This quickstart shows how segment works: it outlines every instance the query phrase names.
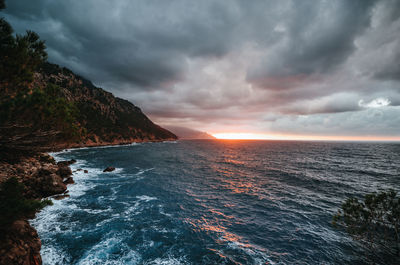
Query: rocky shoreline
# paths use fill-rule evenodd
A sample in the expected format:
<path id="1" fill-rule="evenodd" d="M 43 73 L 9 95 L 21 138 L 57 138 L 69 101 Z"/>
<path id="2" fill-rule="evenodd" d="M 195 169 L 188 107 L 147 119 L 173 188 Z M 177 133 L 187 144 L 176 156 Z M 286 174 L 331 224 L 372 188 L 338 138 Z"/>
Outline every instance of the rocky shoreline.
<path id="1" fill-rule="evenodd" d="M 68 196 L 67 184 L 73 183 L 72 172 L 69 165 L 76 161 L 63 161 L 56 163 L 53 157 L 45 153 L 37 153 L 26 156 L 21 155 L 0 161 L 0 183 L 14 176 L 18 181 L 24 185 L 23 196 L 27 199 L 34 199 L 39 200 L 51 196 L 58 196 L 61 198 Z M 42 264 L 41 254 L 40 256 L 41 242 L 36 230 L 30 225 L 28 220 L 35 217 L 27 215 L 20 219 L 15 221 L 7 230 L 0 235 L 0 264 L 9 265 L 9 264 L 38 265 Z"/>
<path id="2" fill-rule="evenodd" d="M 27 199 L 41 200 L 50 196 L 55 199 L 62 199 L 68 196 L 67 184 L 73 184 L 72 171 L 69 166 L 77 161 L 73 160 L 56 162 L 54 158 L 47 153 L 37 151 L 21 150 L 2 148 L 4 152 L 0 156 L 0 184 L 10 178 L 15 177 L 24 187 L 23 195 Z M 13 223 L 5 233 L 0 234 L 0 265 L 41 265 L 42 261 L 40 253 L 41 245 L 41 241 L 35 228 L 31 226 L 28 220 L 36 217 L 33 215 L 26 215 Z M 122 145 L 131 144 L 137 142 L 159 142 L 173 140 L 177 140 L 174 138 L 161 140 L 141 140 L 129 141 L 70 144 L 60 145 L 42 148 L 37 148 L 37 150 L 54 151 L 59 151 L 65 148 L 69 149 L 86 147 L 107 146 Z"/>

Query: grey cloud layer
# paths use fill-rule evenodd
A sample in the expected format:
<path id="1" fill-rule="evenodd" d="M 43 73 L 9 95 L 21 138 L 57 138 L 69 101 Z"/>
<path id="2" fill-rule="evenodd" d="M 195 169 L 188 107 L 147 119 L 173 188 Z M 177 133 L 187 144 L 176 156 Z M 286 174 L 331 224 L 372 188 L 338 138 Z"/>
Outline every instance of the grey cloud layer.
<path id="1" fill-rule="evenodd" d="M 342 0 L 320 1 L 315 0 L 235 1 L 127 1 L 88 0 L 84 1 L 13 0 L 7 2 L 6 16 L 18 32 L 30 29 L 37 31 L 47 43 L 50 60 L 68 67 L 118 95 L 129 99 L 140 106 L 157 121 L 195 126 L 212 130 L 222 130 L 222 126 L 233 123 L 248 129 L 254 124 L 254 129 L 297 131 L 305 124 L 300 117 L 307 117 L 320 125 L 311 125 L 307 128 L 322 126 L 322 122 L 329 114 L 337 129 L 334 133 L 365 133 L 379 134 L 379 129 L 369 129 L 367 122 L 371 122 L 371 110 L 358 103 L 383 98 L 392 106 L 384 106 L 379 110 L 384 112 L 379 119 L 381 130 L 399 136 L 400 125 L 390 125 L 394 115 L 399 115 L 400 93 L 400 3 L 395 0 Z M 340 120 L 345 121 L 347 112 L 357 112 L 352 115 L 359 127 L 340 126 Z"/>

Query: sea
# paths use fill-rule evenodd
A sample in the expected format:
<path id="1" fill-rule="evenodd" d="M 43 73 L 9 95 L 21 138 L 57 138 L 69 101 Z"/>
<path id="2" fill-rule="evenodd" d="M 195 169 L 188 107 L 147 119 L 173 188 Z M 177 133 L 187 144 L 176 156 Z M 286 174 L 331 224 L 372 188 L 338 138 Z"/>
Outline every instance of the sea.
<path id="1" fill-rule="evenodd" d="M 347 197 L 361 198 L 367 193 L 390 189 L 400 190 L 400 143 L 339 142 L 263 141 L 237 140 L 181 140 L 176 142 L 136 143 L 132 145 L 73 149 L 51 154 L 59 161 L 73 159 L 78 161 L 71 166 L 75 183 L 68 186 L 70 197 L 60 200 L 53 199 L 54 205 L 46 207 L 30 222 L 37 230 L 42 241 L 43 264 L 53 265 L 60 264 L 286 264 L 386 264 L 399 264 L 395 257 L 376 257 L 374 252 L 354 240 L 343 229 L 332 227 L 332 217 Z M 115 171 L 104 173 L 104 169 L 109 166 L 116 167 Z"/>

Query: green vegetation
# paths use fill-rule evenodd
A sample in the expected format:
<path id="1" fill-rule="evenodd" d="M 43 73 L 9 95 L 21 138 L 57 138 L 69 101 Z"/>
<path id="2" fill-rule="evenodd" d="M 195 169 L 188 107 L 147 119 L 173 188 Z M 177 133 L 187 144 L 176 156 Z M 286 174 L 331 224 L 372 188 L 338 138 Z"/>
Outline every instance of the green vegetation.
<path id="1" fill-rule="evenodd" d="M 29 128 L 29 132 L 53 132 L 61 135 L 63 140 L 75 140 L 85 133 L 84 129 L 80 128 L 79 124 L 76 120 L 79 112 L 74 103 L 68 101 L 64 96 L 60 87 L 51 83 L 44 84 L 38 84 L 34 83 L 34 73 L 38 71 L 40 67 L 46 63 L 47 57 L 46 49 L 44 41 L 40 40 L 38 35 L 31 31 L 27 31 L 25 35 L 14 35 L 12 27 L 4 18 L 0 18 L 0 127 L 2 135 L 1 140 L 4 142 L 9 142 L 8 138 L 13 137 L 18 133 L 14 128 Z M 0 1 L 0 9 L 5 8 L 4 1 Z M 20 134 L 26 136 L 26 130 Z M 6 131 L 9 127 L 11 132 Z"/>
<path id="2" fill-rule="evenodd" d="M 0 125 L 5 125 L 11 122 L 15 124 L 29 124 L 33 130 L 59 130 L 69 137 L 74 137 L 79 135 L 79 128 L 76 122 L 76 118 L 78 114 L 78 110 L 75 105 L 61 96 L 61 92 L 59 87 L 53 84 L 49 83 L 44 89 L 36 88 L 29 92 L 22 90 L 15 97 L 9 96 L 7 99 L 3 98 L 3 100 L 0 104 Z"/>
<path id="3" fill-rule="evenodd" d="M 24 198 L 23 193 L 24 188 L 23 184 L 19 183 L 15 177 L 13 177 L 0 184 L 0 230 L 5 229 L 16 220 L 33 214 L 37 211 L 53 203 L 49 200 L 42 200 L 42 201 Z"/>
<path id="4" fill-rule="evenodd" d="M 363 202 L 355 198 L 349 198 L 342 204 L 342 208 L 333 218 L 333 225 L 336 227 L 344 227 L 349 234 L 355 239 L 372 249 L 378 250 L 389 254 L 400 255 L 400 199 L 396 191 L 390 190 L 385 192 L 366 194 Z"/>
<path id="5" fill-rule="evenodd" d="M 27 31 L 25 35 L 18 35 L 14 36 L 12 27 L 4 18 L 0 18 L 0 91 L 2 96 L 8 93 L 16 92 L 19 88 L 28 86 L 33 80 L 33 75 L 40 65 L 44 63 L 47 58 L 46 47 L 44 43 L 35 32 Z M 5 0 L 0 0 L 0 10 L 5 8 Z"/>
<path id="6" fill-rule="evenodd" d="M 11 93 L 15 92 L 20 88 L 26 88 L 33 80 L 33 75 L 40 65 L 46 61 L 47 57 L 44 41 L 41 41 L 36 33 L 28 30 L 25 35 L 18 35 L 14 36 L 12 28 L 9 23 L 2 18 L 0 18 L 0 41 L 1 45 L 0 52 L 0 87 L 3 93 Z"/>

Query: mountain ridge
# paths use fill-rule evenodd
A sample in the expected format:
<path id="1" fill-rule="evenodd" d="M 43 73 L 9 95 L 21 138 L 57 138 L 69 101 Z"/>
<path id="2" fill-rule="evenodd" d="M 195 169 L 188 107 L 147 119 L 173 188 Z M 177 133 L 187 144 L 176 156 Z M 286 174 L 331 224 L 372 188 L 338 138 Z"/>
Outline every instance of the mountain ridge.
<path id="1" fill-rule="evenodd" d="M 7 135 L 16 135 L 21 134 L 26 136 L 19 139 L 21 144 L 43 149 L 58 149 L 72 147 L 127 144 L 134 142 L 176 140 L 177 136 L 153 122 L 136 106 L 127 100 L 116 97 L 111 93 L 95 86 L 92 82 L 74 73 L 67 68 L 46 62 L 33 74 L 33 81 L 26 93 L 19 97 L 25 98 L 34 97 L 35 93 L 43 92 L 45 97 L 52 97 L 51 101 L 58 98 L 62 99 L 66 104 L 70 104 L 71 109 L 59 114 L 61 120 L 70 113 L 73 117 L 73 121 L 67 121 L 68 124 L 57 127 L 50 124 L 46 124 L 47 131 L 51 133 L 37 136 L 38 132 L 43 133 L 43 125 L 37 130 L 33 128 L 41 122 L 28 124 L 26 120 L 34 120 L 38 114 L 25 109 L 21 110 L 18 117 L 19 106 L 8 111 L 14 112 L 9 120 L 2 123 L 0 143 L 7 143 Z M 8 140 L 8 145 L 17 146 L 15 137 Z M 16 99 L 19 95 L 11 95 L 8 100 Z M 43 110 L 43 106 L 36 106 L 39 112 Z M 30 135 L 29 132 L 36 134 L 36 136 Z M 10 132 L 5 129 L 11 127 Z M 68 130 L 73 131 L 71 136 Z M 18 126 L 23 129 L 18 130 Z M 24 125 L 20 126 L 21 121 Z"/>
<path id="2" fill-rule="evenodd" d="M 186 140 L 195 139 L 216 139 L 215 137 L 206 132 L 201 131 L 185 127 L 179 126 L 165 126 L 165 128 L 166 128 L 175 134 L 180 138 L 178 139 L 188 139 Z"/>

